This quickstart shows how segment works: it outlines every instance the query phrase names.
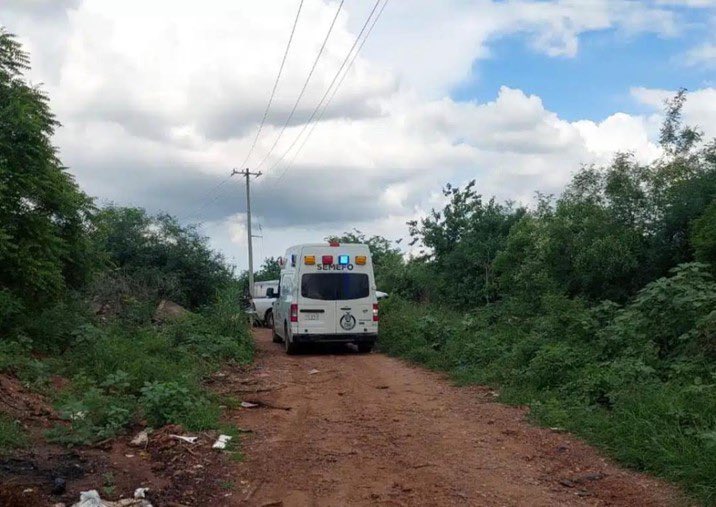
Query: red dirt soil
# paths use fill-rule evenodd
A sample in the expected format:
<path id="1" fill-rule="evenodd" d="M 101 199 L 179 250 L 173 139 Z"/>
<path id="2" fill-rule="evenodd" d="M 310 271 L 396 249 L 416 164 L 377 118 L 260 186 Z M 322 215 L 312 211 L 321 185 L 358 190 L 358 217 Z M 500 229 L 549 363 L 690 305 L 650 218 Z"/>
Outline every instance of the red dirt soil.
<path id="1" fill-rule="evenodd" d="M 636 505 L 649 506 L 682 505 L 688 503 L 677 489 L 651 477 L 621 469 L 575 437 L 530 425 L 525 419 L 526 410 L 494 403 L 495 392 L 481 387 L 457 387 L 441 375 L 380 354 L 361 355 L 348 349 L 287 357 L 280 345 L 272 344 L 269 330 L 256 330 L 258 357 L 249 379 L 238 379 L 229 374 L 221 383 L 222 391 L 265 405 L 235 412 L 234 423 L 255 432 L 242 440 L 246 461 L 236 466 L 237 490 L 222 503 L 228 505 L 290 506 L 387 505 L 546 505 Z"/>

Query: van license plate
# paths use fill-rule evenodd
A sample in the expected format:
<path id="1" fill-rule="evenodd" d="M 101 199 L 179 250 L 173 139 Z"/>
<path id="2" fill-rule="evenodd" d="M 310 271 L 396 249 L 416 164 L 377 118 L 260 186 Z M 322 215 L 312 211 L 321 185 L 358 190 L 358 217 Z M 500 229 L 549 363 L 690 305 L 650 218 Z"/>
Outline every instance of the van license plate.
<path id="1" fill-rule="evenodd" d="M 319 314 L 317 313 L 307 313 L 306 316 L 306 320 L 319 320 Z"/>

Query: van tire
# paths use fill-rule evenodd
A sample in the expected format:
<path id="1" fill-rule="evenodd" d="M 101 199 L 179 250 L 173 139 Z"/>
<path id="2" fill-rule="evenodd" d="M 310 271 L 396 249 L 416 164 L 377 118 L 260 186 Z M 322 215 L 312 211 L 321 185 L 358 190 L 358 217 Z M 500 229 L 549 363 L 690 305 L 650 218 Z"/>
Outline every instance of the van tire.
<path id="1" fill-rule="evenodd" d="M 271 313 L 270 317 L 271 319 L 271 323 L 272 339 L 273 343 L 281 343 L 284 341 L 283 340 L 280 335 L 276 332 L 275 324 L 272 313 Z"/>
<path id="2" fill-rule="evenodd" d="M 358 352 L 362 354 L 366 354 L 371 352 L 373 348 L 374 344 L 370 343 L 358 343 L 357 346 Z"/>
<path id="3" fill-rule="evenodd" d="M 289 335 L 288 326 L 284 323 L 284 342 L 285 346 L 286 354 L 291 355 L 295 355 L 298 351 L 298 345 L 289 339 Z"/>
<path id="4" fill-rule="evenodd" d="M 264 317 L 263 322 L 264 326 L 270 329 L 272 329 L 272 335 L 274 338 L 277 334 L 273 331 L 274 329 L 274 322 L 272 310 L 267 310 L 267 311 Z M 275 343 L 275 338 L 274 341 Z"/>

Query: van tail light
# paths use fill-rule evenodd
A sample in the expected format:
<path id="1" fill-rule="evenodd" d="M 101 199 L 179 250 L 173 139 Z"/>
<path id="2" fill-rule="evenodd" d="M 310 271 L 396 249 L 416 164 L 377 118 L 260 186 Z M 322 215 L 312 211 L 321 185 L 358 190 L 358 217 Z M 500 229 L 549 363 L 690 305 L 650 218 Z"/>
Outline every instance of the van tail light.
<path id="1" fill-rule="evenodd" d="M 294 323 L 299 321 L 298 320 L 298 305 L 296 304 L 291 304 L 290 309 L 290 322 Z"/>
<path id="2" fill-rule="evenodd" d="M 373 320 L 374 322 L 378 322 L 379 320 L 379 308 L 377 303 L 374 303 L 373 306 Z"/>

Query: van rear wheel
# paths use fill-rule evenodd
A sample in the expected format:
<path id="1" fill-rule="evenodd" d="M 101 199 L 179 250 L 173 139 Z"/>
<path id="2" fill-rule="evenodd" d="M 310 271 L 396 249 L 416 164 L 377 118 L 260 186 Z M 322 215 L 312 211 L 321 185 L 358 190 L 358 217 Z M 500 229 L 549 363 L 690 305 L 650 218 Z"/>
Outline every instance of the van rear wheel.
<path id="1" fill-rule="evenodd" d="M 267 327 L 271 328 L 272 334 L 272 339 L 273 343 L 281 343 L 282 341 L 281 337 L 276 333 L 274 322 L 273 314 L 271 310 L 269 310 L 266 315 L 265 322 Z"/>
<path id="2" fill-rule="evenodd" d="M 287 325 L 284 325 L 284 341 L 286 353 L 289 355 L 295 355 L 298 351 L 298 345 L 289 339 L 289 333 Z"/>

